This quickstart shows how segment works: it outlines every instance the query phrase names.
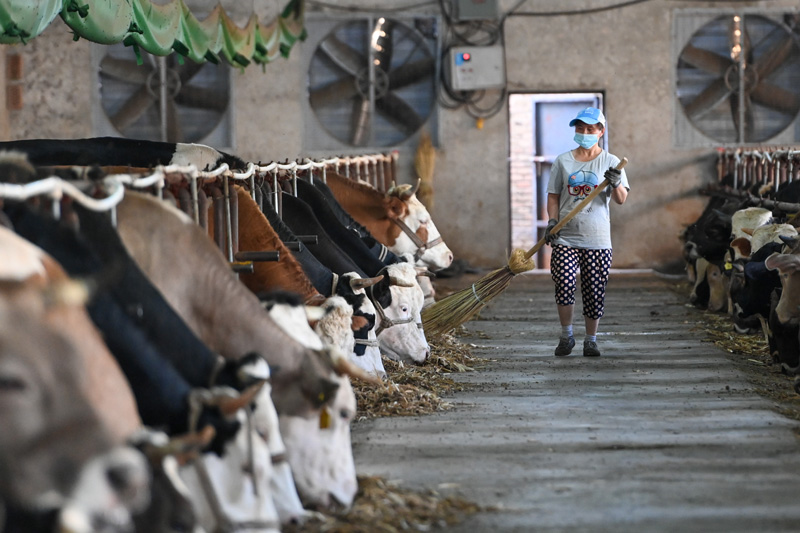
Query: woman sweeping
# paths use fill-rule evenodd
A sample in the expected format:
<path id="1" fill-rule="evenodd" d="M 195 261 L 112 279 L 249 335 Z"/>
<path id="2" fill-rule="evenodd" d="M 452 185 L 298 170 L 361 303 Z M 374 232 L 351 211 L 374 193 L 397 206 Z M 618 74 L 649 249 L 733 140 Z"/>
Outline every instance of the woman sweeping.
<path id="1" fill-rule="evenodd" d="M 555 296 L 561 328 L 561 335 L 555 351 L 556 356 L 568 356 L 574 347 L 573 319 L 577 274 L 580 269 L 585 335 L 583 349 L 583 356 L 601 356 L 596 339 L 599 322 L 604 312 L 605 291 L 612 259 L 609 207 L 610 199 L 621 205 L 627 198 L 629 186 L 625 171 L 614 168 L 621 160 L 601 148 L 599 141 L 605 131 L 606 121 L 602 112 L 596 108 L 590 107 L 583 110 L 568 124 L 575 129 L 575 141 L 578 147 L 557 157 L 551 169 L 547 205 L 549 220 L 545 235 L 546 242 L 552 246 L 551 273 L 555 286 Z M 600 183 L 604 177 L 610 184 L 589 205 L 573 218 L 557 233 L 551 232 L 561 217 L 565 216 Z"/>

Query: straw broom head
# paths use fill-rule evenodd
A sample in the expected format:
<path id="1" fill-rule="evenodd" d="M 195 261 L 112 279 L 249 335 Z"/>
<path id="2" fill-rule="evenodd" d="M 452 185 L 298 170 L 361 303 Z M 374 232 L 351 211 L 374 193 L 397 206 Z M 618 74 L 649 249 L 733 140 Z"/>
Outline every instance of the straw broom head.
<path id="1" fill-rule="evenodd" d="M 418 198 L 429 211 L 433 208 L 433 190 L 432 186 L 435 164 L 435 150 L 432 144 L 431 137 L 427 131 L 423 131 L 420 136 L 420 139 L 415 156 L 414 163 L 415 172 L 420 181 L 420 184 L 416 194 Z"/>

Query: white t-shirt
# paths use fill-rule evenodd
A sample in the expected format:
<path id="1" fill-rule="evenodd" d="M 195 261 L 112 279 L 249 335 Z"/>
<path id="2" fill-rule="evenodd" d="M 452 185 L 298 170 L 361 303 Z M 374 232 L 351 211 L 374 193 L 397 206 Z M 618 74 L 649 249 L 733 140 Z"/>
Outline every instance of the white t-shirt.
<path id="1" fill-rule="evenodd" d="M 620 159 L 604 150 L 591 161 L 583 162 L 575 160 L 572 150 L 558 156 L 551 167 L 548 193 L 560 195 L 559 206 L 559 220 L 564 217 L 604 179 L 604 173 L 611 167 L 616 167 Z M 554 243 L 577 248 L 592 249 L 611 249 L 609 206 L 612 188 L 609 186 L 602 192 L 586 207 L 564 226 Z M 625 171 L 623 168 L 621 186 L 630 189 Z"/>

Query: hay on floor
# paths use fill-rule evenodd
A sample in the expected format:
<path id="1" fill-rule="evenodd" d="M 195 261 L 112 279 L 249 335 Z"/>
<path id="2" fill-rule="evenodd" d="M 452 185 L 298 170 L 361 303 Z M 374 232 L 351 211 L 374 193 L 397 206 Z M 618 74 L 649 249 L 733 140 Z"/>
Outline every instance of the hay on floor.
<path id="1" fill-rule="evenodd" d="M 461 522 L 467 517 L 482 510 L 479 506 L 455 496 L 445 496 L 434 490 L 415 491 L 401 488 L 383 478 L 359 476 L 358 481 L 359 488 L 352 508 L 346 512 L 320 516 L 299 526 L 284 527 L 283 532 L 344 533 L 393 533 L 403 531 L 424 531 L 452 526 Z"/>

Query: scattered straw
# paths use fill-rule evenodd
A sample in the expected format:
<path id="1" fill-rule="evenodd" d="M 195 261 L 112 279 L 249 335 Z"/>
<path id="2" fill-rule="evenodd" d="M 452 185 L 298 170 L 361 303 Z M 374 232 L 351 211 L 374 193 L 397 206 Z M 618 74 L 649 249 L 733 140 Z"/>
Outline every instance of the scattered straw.
<path id="1" fill-rule="evenodd" d="M 400 488 L 382 478 L 360 476 L 358 479 L 359 489 L 352 507 L 348 512 L 325 516 L 309 521 L 300 526 L 290 526 L 282 528 L 283 532 L 343 533 L 374 533 L 379 532 L 392 533 L 402 531 L 422 531 L 456 525 L 469 516 L 482 510 L 479 506 L 455 496 L 445 496 L 433 490 L 415 491 Z"/>
<path id="2" fill-rule="evenodd" d="M 358 403 L 357 419 L 393 416 L 417 416 L 432 413 L 450 408 L 451 404 L 440 397 L 464 390 L 467 386 L 450 378 L 450 374 L 473 371 L 486 364 L 488 360 L 474 357 L 469 346 L 459 342 L 456 338 L 450 335 L 442 335 L 430 340 L 431 356 L 424 365 L 410 365 L 384 359 L 383 363 L 387 373 L 387 380 L 383 385 L 377 386 L 354 381 L 353 385 Z"/>

